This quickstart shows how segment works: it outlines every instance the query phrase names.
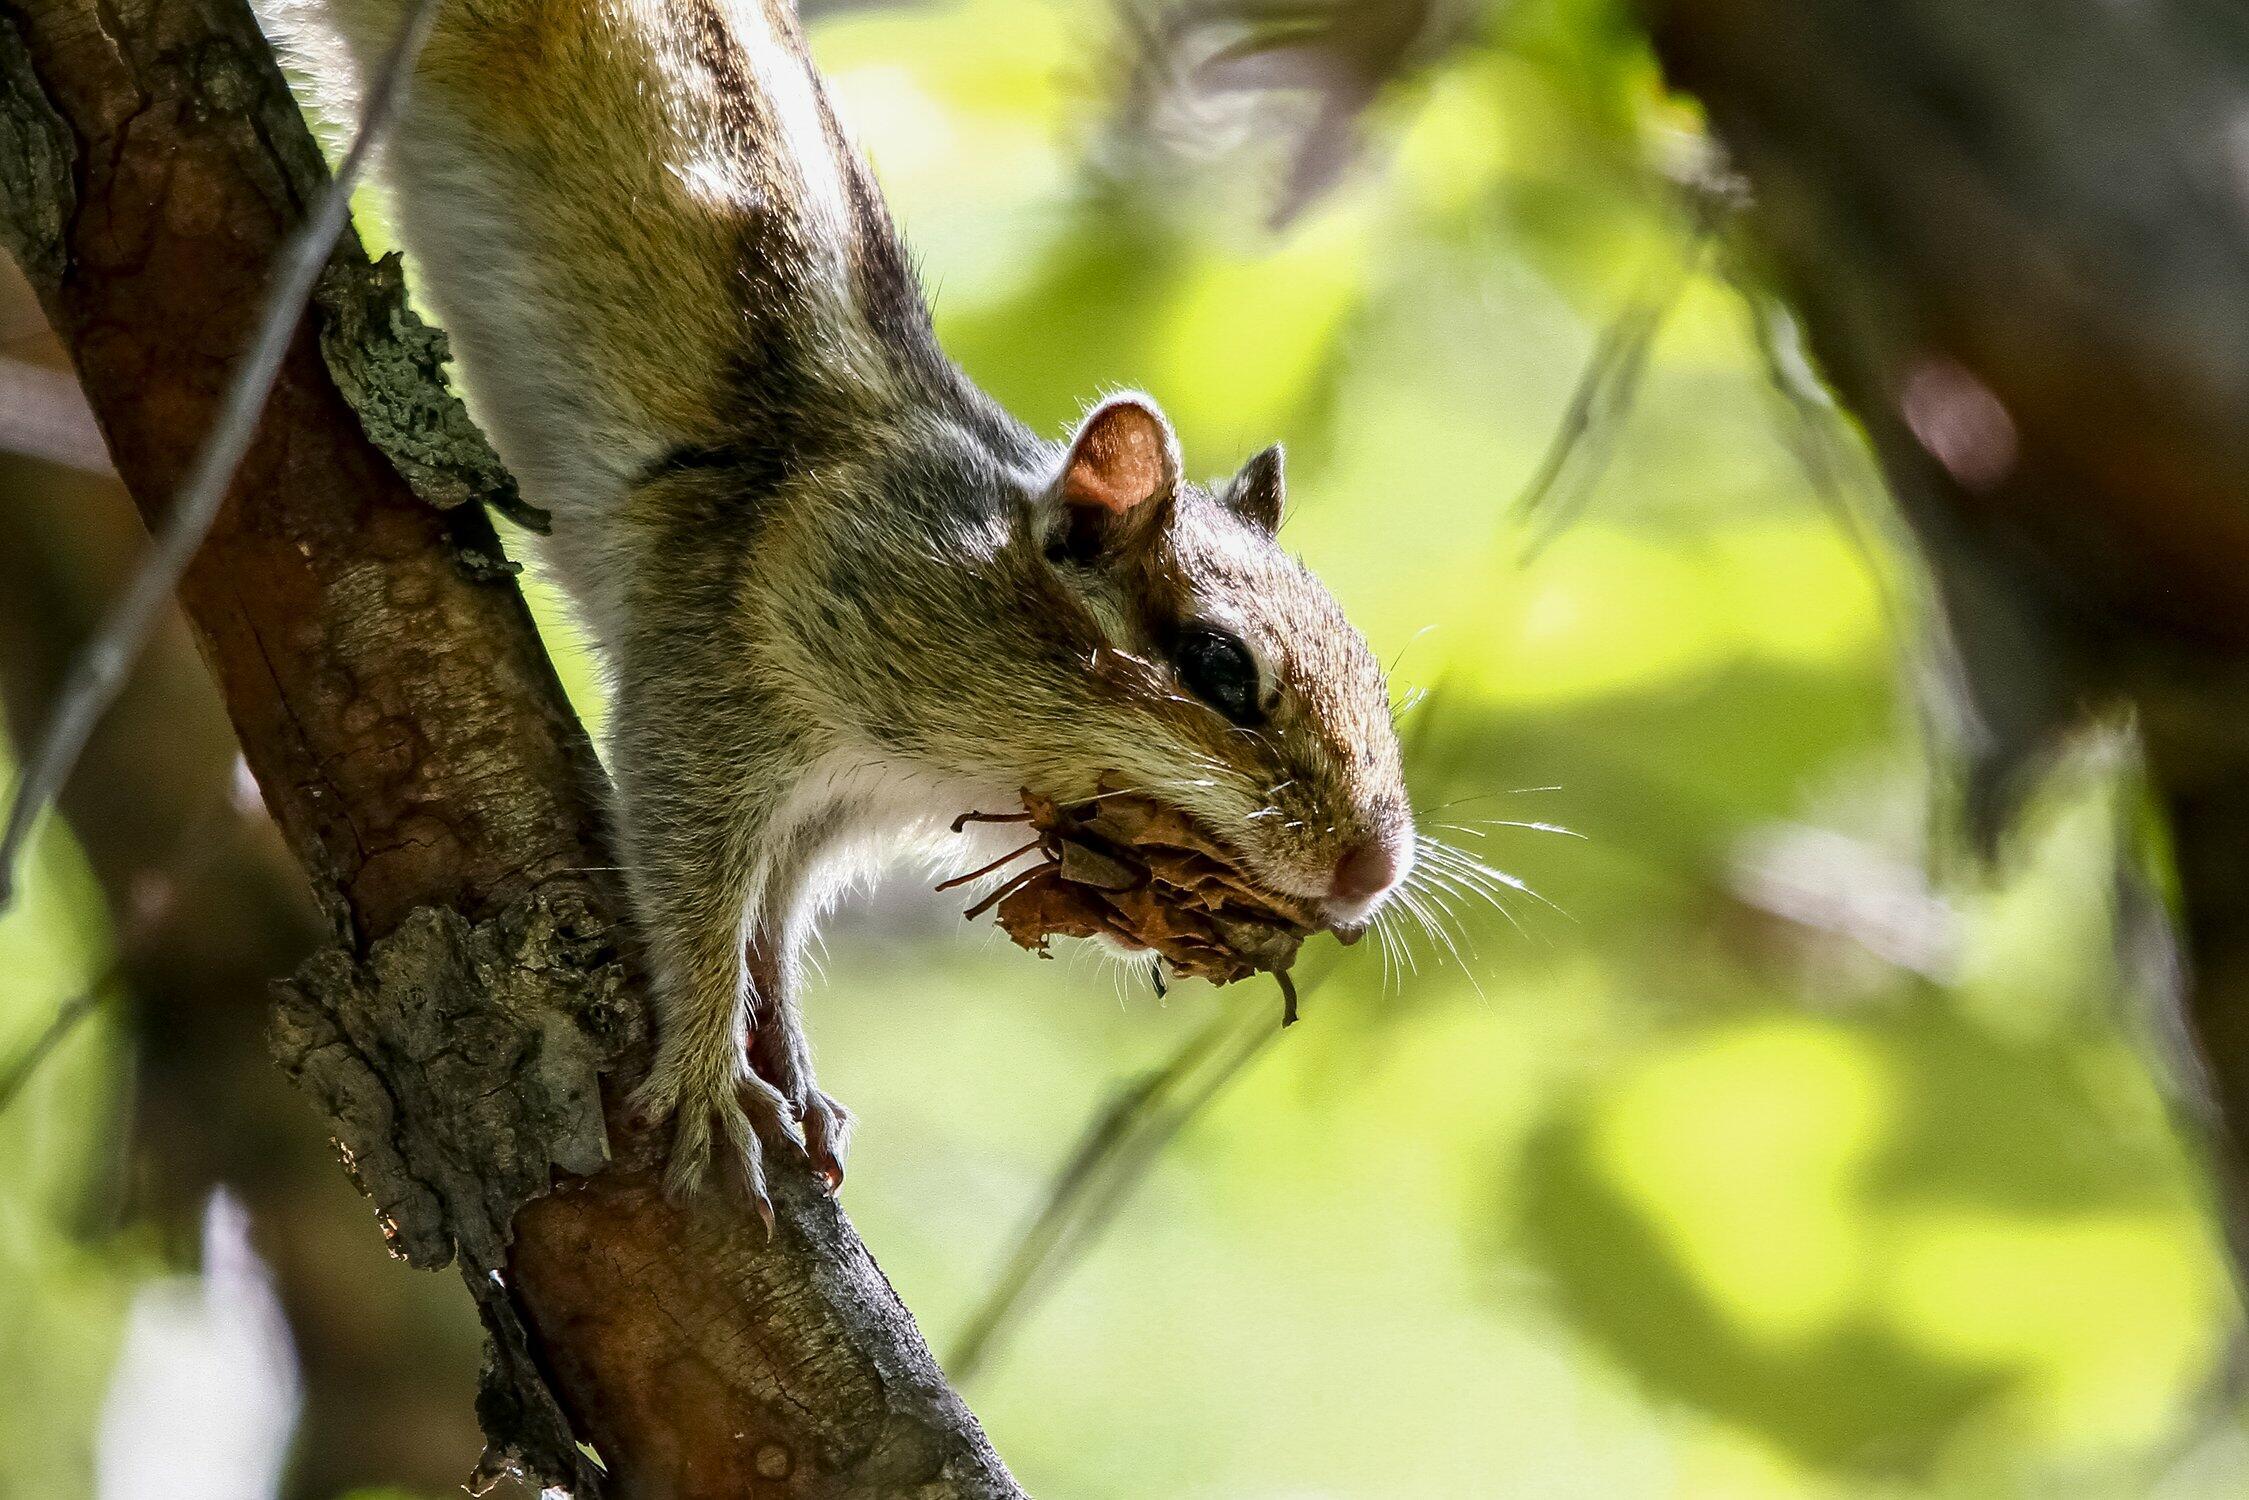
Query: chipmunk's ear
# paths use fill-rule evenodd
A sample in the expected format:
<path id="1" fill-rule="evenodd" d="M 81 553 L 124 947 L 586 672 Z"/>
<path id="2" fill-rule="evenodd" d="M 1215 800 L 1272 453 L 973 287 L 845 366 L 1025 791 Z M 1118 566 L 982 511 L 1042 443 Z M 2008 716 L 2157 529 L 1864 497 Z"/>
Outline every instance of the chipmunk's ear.
<path id="1" fill-rule="evenodd" d="M 1251 458 L 1232 480 L 1221 497 L 1224 504 L 1243 519 L 1270 535 L 1277 532 L 1282 520 L 1285 498 L 1282 446 L 1274 444 Z"/>
<path id="2" fill-rule="evenodd" d="M 1167 420 L 1149 397 L 1128 392 L 1105 400 L 1085 418 L 1072 442 L 1053 488 L 1057 517 L 1047 550 L 1059 559 L 1087 563 L 1125 551 L 1154 535 L 1171 513 L 1180 480 L 1181 462 L 1177 440 Z"/>

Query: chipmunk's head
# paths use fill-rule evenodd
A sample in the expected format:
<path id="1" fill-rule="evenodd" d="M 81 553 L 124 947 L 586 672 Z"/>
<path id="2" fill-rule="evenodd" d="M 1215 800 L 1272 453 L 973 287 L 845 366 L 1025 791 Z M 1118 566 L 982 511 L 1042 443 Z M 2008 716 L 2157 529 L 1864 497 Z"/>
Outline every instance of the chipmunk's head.
<path id="1" fill-rule="evenodd" d="M 1069 731 L 1068 759 L 1112 773 L 1124 789 L 1153 795 L 1189 815 L 1237 854 L 1242 873 L 1270 892 L 1310 904 L 1327 924 L 1349 935 L 1363 927 L 1411 869 L 1415 840 L 1384 673 L 1329 591 L 1275 540 L 1283 509 L 1282 451 L 1267 448 L 1224 485 L 1207 489 L 1183 480 L 1177 441 L 1160 411 L 1144 396 L 1129 393 L 1106 400 L 1084 420 L 1034 511 L 1035 540 L 1058 585 L 1079 603 L 1098 643 L 1085 659 L 1096 710 Z"/>

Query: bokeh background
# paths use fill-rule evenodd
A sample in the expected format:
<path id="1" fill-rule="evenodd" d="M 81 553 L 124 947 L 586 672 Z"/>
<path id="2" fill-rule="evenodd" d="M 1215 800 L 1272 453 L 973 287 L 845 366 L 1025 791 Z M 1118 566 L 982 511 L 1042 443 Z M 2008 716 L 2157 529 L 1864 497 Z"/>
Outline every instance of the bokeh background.
<path id="1" fill-rule="evenodd" d="M 2122 745 L 2094 736 L 2052 771 L 1990 867 L 1947 834 L 1945 729 L 1917 707 L 1932 660 L 1915 569 L 1894 545 L 1844 419 L 1821 408 L 1774 313 L 1698 226 L 1696 130 L 1607 0 L 1467 6 L 1383 89 L 1315 68 L 1234 79 L 1310 87 L 1191 89 L 1160 17 L 1078 0 L 938 0 L 816 10 L 813 43 L 921 258 L 947 345 L 1008 406 L 1055 434 L 1105 388 L 1144 386 L 1170 409 L 1193 466 L 1217 474 L 1276 436 L 1290 444 L 1290 544 L 1327 578 L 1393 670 L 1422 821 L 1506 879 L 1431 899 L 1394 949 L 1308 950 L 1304 1023 L 1280 1037 L 1269 989 L 1152 988 L 1096 961 L 1035 962 L 906 874 L 836 920 L 811 1014 L 826 1085 L 861 1115 L 846 1203 L 939 1352 L 958 1349 L 1084 1133 L 1108 1111 L 1129 1139 L 996 1335 L 955 1368 L 1004 1455 L 1042 1497 L 2219 1497 L 2249 1493 L 2237 1294 L 2218 1253 L 2192 1143 L 2177 1131 L 2141 1004 L 2111 954 L 2111 889 L 2137 806 Z M 162 786 L 99 767 L 42 843 L 24 902 L 0 924 L 0 1069 L 80 993 L 99 998 L 0 1115 L 0 1494 L 134 1494 L 156 1430 L 179 1467 L 234 1443 L 250 1477 L 297 1419 L 297 1458 L 288 1493 L 448 1494 L 473 1464 L 474 1327 L 456 1286 L 386 1263 L 371 1221 L 256 1047 L 257 976 L 309 937 L 218 741 L 143 733 L 129 748 L 180 766 Z M 43 549 L 88 548 L 71 591 L 0 579 L 0 653 L 75 630 L 131 541 L 126 509 L 100 481 L 16 457 L 0 481 Z M 1525 506 L 1591 368 L 1618 363 L 1540 504 Z M 533 581 L 553 645 L 589 718 L 602 694 L 558 602 Z M 209 723 L 181 670 L 139 691 L 148 725 Z M 100 823 L 121 798 L 137 825 L 130 879 Z M 6 354 L 44 357 L 17 295 Z M 227 975 L 216 997 L 176 993 L 194 962 Z"/>

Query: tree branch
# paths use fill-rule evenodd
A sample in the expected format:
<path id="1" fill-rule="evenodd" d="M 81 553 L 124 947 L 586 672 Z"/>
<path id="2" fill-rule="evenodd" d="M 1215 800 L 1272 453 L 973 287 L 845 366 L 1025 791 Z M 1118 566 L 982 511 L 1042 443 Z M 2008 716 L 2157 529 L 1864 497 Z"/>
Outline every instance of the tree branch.
<path id="1" fill-rule="evenodd" d="M 338 1188 L 334 1148 L 307 1126 L 304 1099 L 278 1071 L 243 1064 L 263 1052 L 267 1015 L 255 997 L 324 940 L 299 869 L 255 799 L 240 798 L 235 769 L 241 750 L 183 619 L 171 609 L 126 689 L 96 731 L 59 807 L 106 901 L 116 954 L 108 989 L 131 1044 L 126 1132 L 115 1168 L 134 1219 L 154 1223 L 164 1244 L 191 1244 L 213 1189 L 224 1188 L 248 1207 L 256 1250 L 271 1268 L 301 1366 L 304 1402 L 283 1495 L 312 1500 L 384 1485 L 435 1495 L 455 1487 L 477 1452 L 472 1405 L 480 1340 L 443 1300 L 459 1295 L 440 1278 L 383 1273 L 334 1248 L 366 1233 L 366 1207 Z M 9 544 L 0 548 L 0 696 L 10 728 L 39 724 L 76 648 L 92 629 L 146 545 L 145 530 L 116 482 L 0 456 Z M 0 289 L 0 310 L 37 311 L 10 273 Z"/>
<path id="2" fill-rule="evenodd" d="M 153 529 L 156 545 L 72 664 L 70 679 L 56 698 L 52 715 L 23 760 L 22 775 L 0 830 L 0 913 L 11 903 L 16 865 L 34 827 L 72 772 L 98 720 L 109 709 L 213 520 L 253 436 L 289 343 L 340 233 L 349 222 L 351 193 L 404 97 L 406 84 L 436 14 L 437 0 L 415 0 L 377 77 L 357 133 L 333 180 L 323 185 L 308 214 L 277 251 L 278 264 L 258 315 L 255 336 L 235 372 L 179 494 Z"/>
<path id="3" fill-rule="evenodd" d="M 497 1456 L 587 1494 L 604 1484 L 573 1440 L 594 1446 L 615 1494 L 1002 1497 L 1019 1493 L 836 1206 L 786 1162 L 774 1175 L 779 1231 L 769 1245 L 735 1196 L 669 1204 L 651 1171 L 654 1142 L 627 1137 L 608 1070 L 638 1067 L 646 1025 L 598 835 L 600 774 L 513 585 L 490 566 L 499 546 L 478 506 L 437 510 L 418 497 L 339 389 L 312 329 L 299 328 L 282 357 L 268 409 L 180 591 L 267 800 L 341 940 L 287 988 L 277 1047 L 317 1098 L 401 1251 L 424 1265 L 457 1261 L 495 1339 L 480 1410 Z M 0 0 L 0 225 L 70 351 L 119 471 L 151 524 L 159 523 L 219 409 L 282 245 L 319 196 L 325 169 L 240 0 L 165 0 L 125 11 L 90 0 Z M 371 285 L 376 274 L 348 235 L 329 273 Z"/>
<path id="4" fill-rule="evenodd" d="M 2233 8 L 2183 0 L 2095 7 L 2058 0 L 1639 0 L 1671 78 L 1696 94 L 1755 192 L 1754 239 L 1803 321 L 1825 373 L 1860 419 L 1933 564 L 1978 719 L 1971 807 L 1987 831 L 2006 810 L 2023 768 L 2089 705 L 2129 704 L 2141 723 L 2157 793 L 2168 804 L 2192 974 L 2184 999 L 2202 1056 L 2178 1059 L 2193 1111 L 2213 1132 L 2231 1187 L 2236 1265 L 2249 1268 L 2249 672 L 2249 210 L 2238 102 L 2249 89 L 2249 21 Z"/>

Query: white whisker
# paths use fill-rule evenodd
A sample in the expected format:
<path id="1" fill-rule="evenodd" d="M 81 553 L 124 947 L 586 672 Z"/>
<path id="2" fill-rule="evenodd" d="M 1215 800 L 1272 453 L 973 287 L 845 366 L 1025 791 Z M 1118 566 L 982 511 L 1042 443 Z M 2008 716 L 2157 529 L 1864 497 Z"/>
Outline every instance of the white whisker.
<path id="1" fill-rule="evenodd" d="M 1421 855 L 1437 865 L 1465 878 L 1479 878 L 1527 896 L 1568 919 L 1575 920 L 1567 911 L 1536 890 L 1519 877 L 1511 875 L 1475 858 L 1459 848 L 1429 835 L 1422 835 L 1419 841 Z"/>
<path id="2" fill-rule="evenodd" d="M 1466 959 L 1477 954 L 1473 937 L 1441 883 L 1432 882 L 1424 886 L 1421 893 L 1438 911 L 1440 923 L 1439 932 L 1446 946 L 1480 998 L 1484 998 L 1479 978 Z M 1462 944 L 1466 944 L 1466 954 L 1462 950 Z"/>
<path id="3" fill-rule="evenodd" d="M 1501 827 L 1562 835 L 1587 841 L 1588 836 L 1572 828 L 1551 822 L 1494 818 L 1479 820 L 1469 824 L 1455 823 L 1440 823 L 1433 826 L 1475 837 L 1485 836 L 1490 829 Z"/>
<path id="4" fill-rule="evenodd" d="M 1397 890 L 1394 898 L 1412 917 L 1433 946 L 1447 949 L 1456 965 L 1461 962 L 1458 950 L 1444 934 L 1421 895 L 1410 883 Z"/>
<path id="5" fill-rule="evenodd" d="M 1398 665 L 1418 642 L 1438 628 L 1437 622 L 1431 622 L 1418 629 L 1398 651 L 1383 669 L 1385 680 L 1395 671 Z"/>
<path id="6" fill-rule="evenodd" d="M 1392 929 L 1399 957 L 1401 976 L 1401 993 L 1404 982 L 1419 975 L 1419 961 L 1404 925 L 1401 920 Z M 1401 917 L 1405 914 L 1402 905 L 1394 903 L 1384 913 L 1389 916 Z"/>
<path id="7" fill-rule="evenodd" d="M 1438 860 L 1432 859 L 1418 869 L 1426 871 L 1426 878 L 1434 884 L 1440 884 L 1460 895 L 1462 899 L 1480 901 L 1491 906 L 1524 938 L 1530 936 L 1500 893 L 1500 889 L 1468 874 L 1444 869 Z"/>

